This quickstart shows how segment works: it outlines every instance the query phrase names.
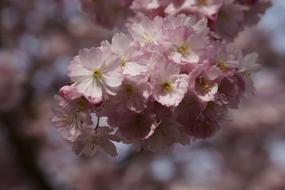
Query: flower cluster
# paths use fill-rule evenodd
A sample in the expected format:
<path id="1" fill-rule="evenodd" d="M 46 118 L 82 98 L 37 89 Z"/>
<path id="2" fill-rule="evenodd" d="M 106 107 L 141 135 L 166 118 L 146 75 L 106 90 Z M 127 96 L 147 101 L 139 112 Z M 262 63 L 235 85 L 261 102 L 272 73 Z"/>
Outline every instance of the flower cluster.
<path id="1" fill-rule="evenodd" d="M 142 15 L 136 22 L 128 24 L 128 33 L 116 33 L 110 41 L 102 41 L 101 46 L 82 50 L 74 58 L 69 66 L 69 74 L 72 84 L 61 88 L 59 94 L 56 98 L 56 104 L 53 108 L 55 116 L 53 120 L 55 125 L 66 139 L 72 142 L 77 153 L 89 155 L 96 150 L 101 150 L 113 156 L 116 156 L 116 148 L 111 141 L 121 141 L 132 145 L 137 150 L 161 151 L 170 148 L 174 143 L 189 144 L 192 139 L 206 138 L 212 136 L 218 129 L 226 111 L 230 108 L 237 108 L 241 99 L 252 93 L 253 89 L 250 73 L 256 69 L 257 56 L 255 53 L 243 55 L 241 51 L 234 49 L 222 41 L 214 40 L 208 27 L 207 19 L 182 14 L 177 16 L 170 16 L 163 18 L 158 16 L 151 19 Z M 107 121 L 102 123 L 102 118 L 107 118 Z"/>
<path id="2" fill-rule="evenodd" d="M 208 25 L 211 30 L 213 37 L 231 40 L 246 26 L 256 24 L 259 20 L 261 15 L 271 4 L 271 0 L 114 0 L 109 1 L 101 0 L 81 0 L 81 4 L 84 11 L 88 13 L 91 17 L 95 18 L 96 22 L 108 28 L 124 26 L 122 25 L 134 15 L 138 16 L 145 15 L 151 18 L 158 16 L 164 17 L 182 14 L 208 19 Z"/>

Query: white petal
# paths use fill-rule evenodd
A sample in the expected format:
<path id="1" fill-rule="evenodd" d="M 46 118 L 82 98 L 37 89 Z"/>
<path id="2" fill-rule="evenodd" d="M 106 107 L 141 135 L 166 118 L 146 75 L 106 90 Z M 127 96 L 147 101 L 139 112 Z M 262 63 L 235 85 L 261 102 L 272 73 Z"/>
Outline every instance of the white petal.
<path id="1" fill-rule="evenodd" d="M 117 33 L 113 36 L 112 41 L 112 51 L 117 54 L 121 54 L 120 55 L 125 53 L 130 47 L 132 41 L 130 40 L 132 39 L 125 34 L 123 33 Z"/>
<path id="2" fill-rule="evenodd" d="M 83 94 L 84 96 L 94 98 L 98 98 L 102 97 L 102 89 L 101 85 L 98 81 L 91 78 L 87 80 L 86 81 L 81 83 L 77 85 L 76 86 L 79 92 Z"/>
<path id="3" fill-rule="evenodd" d="M 189 54 L 188 54 L 181 59 L 184 61 L 186 61 L 192 63 L 198 63 L 199 61 L 199 56 L 194 52 L 190 50 Z"/>
<path id="4" fill-rule="evenodd" d="M 132 76 L 138 75 L 147 71 L 147 67 L 146 65 L 142 65 L 138 63 L 134 62 L 126 62 L 126 64 L 124 68 L 124 74 L 128 74 Z"/>

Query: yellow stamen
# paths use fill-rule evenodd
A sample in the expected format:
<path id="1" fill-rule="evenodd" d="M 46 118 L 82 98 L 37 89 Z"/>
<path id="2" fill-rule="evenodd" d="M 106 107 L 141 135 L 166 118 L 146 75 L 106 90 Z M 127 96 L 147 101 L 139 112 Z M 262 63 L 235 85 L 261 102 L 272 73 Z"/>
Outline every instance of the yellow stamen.
<path id="1" fill-rule="evenodd" d="M 148 33 L 144 33 L 142 36 L 142 40 L 147 43 L 153 43 L 155 41 L 153 37 L 149 34 Z"/>
<path id="2" fill-rule="evenodd" d="M 209 82 L 208 80 L 203 77 L 201 77 L 198 82 L 199 82 L 199 84 L 203 91 L 208 91 L 210 87 Z"/>
<path id="3" fill-rule="evenodd" d="M 167 81 L 166 81 L 162 83 L 162 89 L 167 92 L 171 92 L 173 89 L 171 84 Z"/>
<path id="4" fill-rule="evenodd" d="M 217 59 L 215 63 L 218 68 L 223 71 L 226 69 L 226 65 L 223 61 L 219 60 L 218 61 Z"/>
<path id="5" fill-rule="evenodd" d="M 97 79 L 101 78 L 102 74 L 100 70 L 101 69 L 96 69 L 93 74 L 93 78 L 96 79 Z"/>
<path id="6" fill-rule="evenodd" d="M 122 56 L 120 58 L 120 63 L 124 68 L 126 66 L 126 62 L 127 62 L 125 58 Z"/>
<path id="7" fill-rule="evenodd" d="M 179 46 L 176 48 L 177 52 L 183 55 L 185 55 L 186 54 L 188 50 L 187 46 L 183 45 Z"/>
<path id="8" fill-rule="evenodd" d="M 133 93 L 133 87 L 131 85 L 127 84 L 126 85 L 125 84 L 123 88 L 126 93 L 130 95 L 131 94 Z"/>

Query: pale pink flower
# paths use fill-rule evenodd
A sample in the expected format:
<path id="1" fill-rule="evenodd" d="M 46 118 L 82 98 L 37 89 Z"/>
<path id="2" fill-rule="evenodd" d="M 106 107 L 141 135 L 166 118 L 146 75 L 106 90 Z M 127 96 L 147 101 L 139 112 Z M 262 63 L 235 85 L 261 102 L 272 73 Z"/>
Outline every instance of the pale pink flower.
<path id="1" fill-rule="evenodd" d="M 143 14 L 151 18 L 153 18 L 156 16 L 160 16 L 164 17 L 165 15 L 165 11 L 164 11 L 167 5 L 167 2 L 163 2 L 163 0 L 134 0 L 130 8 L 135 12 L 137 13 L 138 12 Z"/>
<path id="2" fill-rule="evenodd" d="M 175 120 L 179 123 L 184 126 L 186 126 L 192 123 L 192 121 L 198 119 L 203 113 L 206 108 L 207 104 L 207 102 L 205 102 L 198 98 L 195 94 L 191 93 L 187 93 L 184 98 L 182 102 L 176 108 L 174 111 L 173 116 Z"/>
<path id="3" fill-rule="evenodd" d="M 112 141 L 118 141 L 118 138 L 114 135 L 112 134 L 113 130 L 107 127 L 98 127 L 97 129 L 91 128 L 85 129 L 82 133 L 76 140 L 73 144 L 73 150 L 74 150 L 76 154 L 80 155 L 89 156 L 93 156 L 99 151 L 105 152 L 106 153 L 113 157 L 117 156 L 117 151 L 115 146 Z"/>
<path id="4" fill-rule="evenodd" d="M 223 43 L 217 43 L 217 42 L 212 45 L 214 46 L 209 47 L 209 50 L 206 58 L 210 63 L 216 67 L 222 72 L 223 72 L 225 76 L 230 75 L 238 69 L 240 63 L 239 62 L 237 58 L 237 57 L 241 56 L 241 52 L 239 51 L 237 51 L 232 47 Z"/>
<path id="5" fill-rule="evenodd" d="M 220 80 L 223 78 L 223 73 L 218 69 L 217 68 L 206 63 L 197 66 L 190 74 L 190 81 L 189 90 L 193 92 L 198 97 L 203 101 L 207 101 L 206 102 L 215 100 L 218 92 L 219 84 Z"/>
<path id="6" fill-rule="evenodd" d="M 197 9 L 197 11 L 204 15 L 208 17 L 211 17 L 218 13 L 219 9 L 222 5 L 224 0 L 191 0 L 196 2 L 194 4 L 193 6 Z"/>
<path id="7" fill-rule="evenodd" d="M 119 59 L 107 48 L 101 47 L 103 48 L 98 48 L 84 49 L 79 52 L 79 55 L 74 58 L 69 68 L 69 76 L 74 83 L 74 85 L 77 89 L 77 91 L 85 96 L 91 102 L 96 104 L 101 102 L 103 98 L 109 95 L 115 95 L 119 86 L 121 85 L 123 78 L 122 69 L 119 63 Z"/>
<path id="8" fill-rule="evenodd" d="M 212 136 L 219 128 L 218 122 L 220 119 L 220 114 L 223 114 L 224 112 L 220 110 L 217 109 L 220 107 L 213 103 L 205 103 L 200 100 L 194 96 L 192 95 L 187 95 L 181 103 L 176 109 L 174 114 L 177 122 L 181 124 L 183 128 L 186 133 L 193 137 L 200 138 L 206 138 Z"/>
<path id="9" fill-rule="evenodd" d="M 258 54 L 256 53 L 252 53 L 248 54 L 244 56 L 239 60 L 240 62 L 240 66 L 238 71 L 241 73 L 250 73 L 258 71 L 260 69 L 260 65 L 257 62 L 258 58 Z"/>
<path id="10" fill-rule="evenodd" d="M 110 126 L 119 128 L 118 129 L 118 133 L 116 133 L 124 138 L 126 138 L 132 140 L 141 140 L 149 138 L 153 133 L 157 126 L 157 123 L 155 119 L 155 115 L 147 112 L 137 113 L 129 111 L 127 111 L 123 113 L 120 113 L 120 117 L 114 118 L 109 118 L 108 122 L 109 122 Z"/>
<path id="11" fill-rule="evenodd" d="M 245 90 L 243 95 L 245 98 L 249 98 L 250 97 L 254 94 L 255 90 L 255 88 L 251 77 L 251 73 L 258 71 L 260 69 L 260 65 L 258 63 L 258 55 L 255 53 L 251 53 L 246 55 L 240 60 L 240 64 L 239 71 L 245 83 Z"/>
<path id="12" fill-rule="evenodd" d="M 171 30 L 176 29 L 180 27 L 185 27 L 190 28 L 196 32 L 198 33 L 205 32 L 207 33 L 208 31 L 207 25 L 207 21 L 206 19 L 202 19 L 198 20 L 195 16 L 182 14 L 180 14 L 176 16 L 169 16 L 163 19 L 163 29 L 166 30 Z"/>
<path id="13" fill-rule="evenodd" d="M 139 112 L 143 111 L 146 107 L 147 106 L 146 104 L 152 92 L 152 86 L 148 82 L 141 80 L 136 80 L 136 78 L 127 78 L 123 83 L 120 90 L 117 95 L 113 97 L 110 101 L 114 102 L 115 105 L 121 106 L 125 106 L 130 110 L 135 112 Z"/>
<path id="14" fill-rule="evenodd" d="M 218 94 L 219 92 L 219 99 L 223 104 L 227 104 L 230 108 L 237 108 L 240 102 L 241 98 L 245 91 L 246 85 L 245 87 L 246 84 L 244 80 L 241 75 L 237 73 L 233 73 L 232 76 L 230 76 L 224 77 L 222 81 L 220 82 L 219 89 Z"/>
<path id="15" fill-rule="evenodd" d="M 65 139 L 69 141 L 74 141 L 81 133 L 84 127 L 84 125 L 92 125 L 91 116 L 89 112 L 89 105 L 87 101 L 83 98 L 81 98 L 73 100 L 68 100 L 59 96 L 55 96 L 55 101 L 53 106 L 52 107 L 52 111 L 54 115 L 52 121 L 53 124 L 62 136 Z"/>
<path id="16" fill-rule="evenodd" d="M 146 17 L 147 16 L 142 16 L 140 22 L 136 23 L 136 22 L 129 25 L 128 29 L 133 38 L 137 41 L 143 46 L 150 44 L 151 45 L 159 45 L 157 44 L 161 41 L 162 33 L 162 26 L 163 22 L 161 17 L 156 17 L 152 20 Z"/>
<path id="17" fill-rule="evenodd" d="M 111 48 L 114 53 L 119 56 L 120 62 L 123 68 L 123 72 L 124 74 L 134 76 L 142 74 L 147 72 L 148 68 L 147 61 L 140 57 L 144 54 L 143 53 L 142 51 L 137 50 L 137 48 L 132 45 L 133 41 L 131 37 L 123 33 L 117 33 L 113 36 L 112 41 L 112 43 Z"/>
<path id="18" fill-rule="evenodd" d="M 163 120 L 156 129 L 154 133 L 147 139 L 146 139 L 142 142 L 142 146 L 144 150 L 148 150 L 153 152 L 166 151 L 170 149 L 175 143 L 179 143 L 180 144 L 185 145 L 190 143 L 190 139 L 187 135 L 183 130 L 183 129 L 179 124 L 174 121 L 170 120 Z"/>
<path id="19" fill-rule="evenodd" d="M 208 37 L 203 34 L 197 33 L 193 30 L 186 27 L 178 27 L 180 28 L 165 31 L 165 41 L 166 39 L 165 45 L 169 47 L 169 58 L 176 63 L 181 64 L 193 63 L 196 64 L 199 62 L 201 56 L 205 50 L 207 43 L 207 38 Z"/>
<path id="20" fill-rule="evenodd" d="M 189 76 L 185 74 L 179 74 L 180 70 L 179 66 L 173 63 L 161 60 L 160 64 L 157 64 L 157 67 L 153 72 L 150 79 L 153 87 L 153 98 L 160 103 L 168 107 L 173 106 L 177 106 L 182 100 L 184 96 L 188 89 L 188 86 Z"/>

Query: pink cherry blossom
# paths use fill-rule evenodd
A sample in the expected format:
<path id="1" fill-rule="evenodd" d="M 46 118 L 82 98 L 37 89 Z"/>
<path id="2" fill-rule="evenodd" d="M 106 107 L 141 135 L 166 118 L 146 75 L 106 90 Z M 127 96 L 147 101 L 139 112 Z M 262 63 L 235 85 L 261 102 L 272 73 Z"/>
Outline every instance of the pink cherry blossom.
<path id="1" fill-rule="evenodd" d="M 142 52 L 133 47 L 132 42 L 132 37 L 128 36 L 123 33 L 117 33 L 113 36 L 112 41 L 112 43 L 111 48 L 113 52 L 119 56 L 120 62 L 123 68 L 123 72 L 124 74 L 134 76 L 139 75 L 143 73 L 146 73 L 148 69 L 148 64 L 147 66 L 146 61 L 140 58 L 142 56 Z"/>
<path id="2" fill-rule="evenodd" d="M 84 125 L 92 125 L 91 116 L 89 112 L 89 106 L 87 101 L 83 98 L 78 99 L 74 100 L 68 100 L 59 96 L 55 96 L 55 104 L 52 108 L 54 115 L 52 122 L 63 137 L 65 139 L 69 141 L 73 141 L 81 134 L 82 130 L 84 127 Z"/>
<path id="3" fill-rule="evenodd" d="M 131 9 L 135 11 L 136 16 L 128 20 L 125 33 L 119 32 L 114 34 L 111 41 L 103 41 L 100 46 L 81 50 L 78 55 L 74 57 L 69 67 L 69 74 L 72 84 L 61 88 L 59 92 L 61 96 L 53 107 L 54 115 L 53 122 L 65 139 L 72 141 L 76 152 L 82 155 L 93 155 L 100 150 L 112 156 L 116 155 L 116 149 L 112 141 L 119 141 L 132 145 L 135 150 L 167 151 L 177 143 L 184 145 L 189 144 L 192 139 L 199 139 L 211 137 L 220 127 L 228 110 L 238 108 L 241 100 L 253 94 L 254 88 L 250 73 L 257 71 L 257 54 L 253 53 L 244 55 L 241 50 L 236 48 L 229 43 L 237 34 L 243 26 L 245 12 L 254 4 L 242 1 L 226 0 L 198 0 L 177 1 L 165 0 L 151 0 L 145 1 L 135 0 L 123 3 L 124 6 L 132 4 Z M 94 123 L 95 115 L 99 121 L 101 117 L 106 117 L 106 128 Z M 185 13 L 178 15 L 179 11 Z"/>
<path id="4" fill-rule="evenodd" d="M 119 92 L 117 96 L 113 97 L 111 101 L 115 101 L 116 101 L 118 106 L 122 105 L 127 107 L 130 110 L 135 112 L 139 112 L 143 111 L 146 107 L 146 104 L 152 92 L 152 87 L 149 82 L 141 81 L 137 81 L 134 79 L 136 78 L 132 79 L 129 78 L 124 81 Z M 113 103 L 116 104 L 115 102 Z"/>
<path id="5" fill-rule="evenodd" d="M 76 140 L 73 144 L 73 149 L 77 154 L 87 156 L 94 156 L 98 151 L 102 151 L 108 154 L 113 157 L 117 156 L 117 151 L 115 146 L 112 141 L 118 141 L 117 137 L 111 134 L 110 134 L 113 130 L 107 127 L 99 127 L 99 128 L 95 130 L 90 128 L 86 129 L 82 133 Z"/>
<path id="6" fill-rule="evenodd" d="M 200 55 L 203 54 L 204 49 L 206 48 L 207 42 L 207 36 L 204 35 L 196 32 L 186 27 L 180 27 L 178 28 L 173 30 L 169 30 L 165 32 L 166 43 L 170 50 L 169 57 L 170 59 L 176 63 L 181 64 L 193 63 L 196 64 L 198 63 L 200 59 Z"/>
<path id="7" fill-rule="evenodd" d="M 118 134 L 123 136 L 125 138 L 133 140 L 141 140 L 149 138 L 153 133 L 157 126 L 157 123 L 155 119 L 155 115 L 150 113 L 138 113 L 127 111 L 125 113 L 121 114 L 121 117 L 116 119 L 113 121 L 111 121 L 111 125 L 114 126 L 118 127 Z M 124 119 L 122 119 L 123 115 L 128 116 Z"/>
<path id="8" fill-rule="evenodd" d="M 133 38 L 137 41 L 143 46 L 149 44 L 153 44 L 157 45 L 160 41 L 162 36 L 162 26 L 163 22 L 161 17 L 156 17 L 152 20 L 144 16 L 142 16 L 140 22 L 138 23 L 134 23 L 130 24 L 129 29 L 129 31 Z"/>
<path id="9" fill-rule="evenodd" d="M 100 103 L 104 97 L 105 98 L 109 95 L 115 95 L 118 88 L 121 84 L 123 79 L 122 70 L 117 57 L 107 48 L 93 48 L 89 49 L 84 49 L 80 51 L 79 55 L 74 58 L 69 68 L 69 76 L 73 82 L 78 92 L 82 94 L 93 103 Z"/>
<path id="10" fill-rule="evenodd" d="M 190 80 L 191 82 L 189 86 L 190 91 L 191 91 L 195 94 L 203 101 L 211 101 L 215 100 L 218 91 L 219 85 L 220 80 L 224 77 L 223 76 L 222 72 L 215 67 L 208 65 L 210 64 L 205 63 L 197 66 L 190 74 Z"/>
<path id="11" fill-rule="evenodd" d="M 185 74 L 179 74 L 180 71 L 179 66 L 175 65 L 176 64 L 169 62 L 164 63 L 166 64 L 159 64 L 153 73 L 151 77 L 151 83 L 153 86 L 153 98 L 160 103 L 168 107 L 173 106 L 177 106 L 182 100 L 188 88 L 188 84 L 189 76 Z"/>

